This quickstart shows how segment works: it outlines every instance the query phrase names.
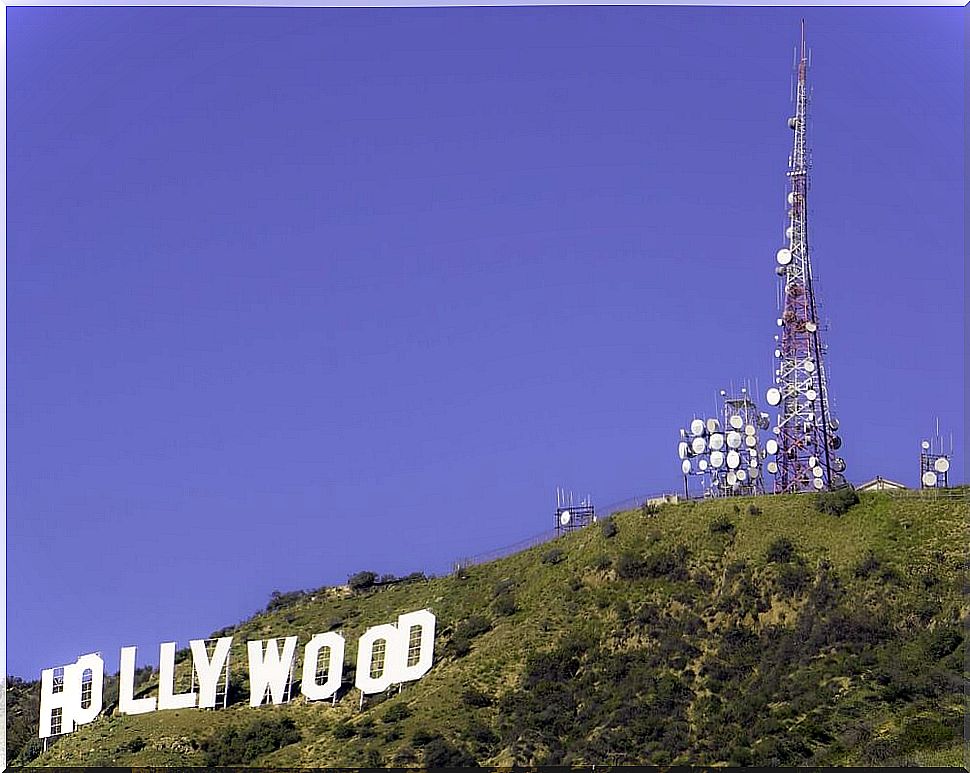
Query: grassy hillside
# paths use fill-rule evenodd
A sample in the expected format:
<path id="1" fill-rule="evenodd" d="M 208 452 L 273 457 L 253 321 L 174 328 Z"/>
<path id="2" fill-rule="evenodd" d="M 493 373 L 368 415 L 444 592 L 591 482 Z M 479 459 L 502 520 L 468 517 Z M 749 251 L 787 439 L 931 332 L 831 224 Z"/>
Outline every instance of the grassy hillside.
<path id="1" fill-rule="evenodd" d="M 339 628 L 348 639 L 344 683 L 337 706 L 295 700 L 287 705 L 249 709 L 246 673 L 234 670 L 237 702 L 226 710 L 167 711 L 135 717 L 105 714 L 35 758 L 32 765 L 115 764 L 124 766 L 226 764 L 277 766 L 480 765 L 600 763 L 962 765 L 966 630 L 970 609 L 965 593 L 967 502 L 900 499 L 876 492 L 840 516 L 819 513 L 811 496 L 781 496 L 667 505 L 657 513 L 630 511 L 552 542 L 456 575 L 355 592 L 345 588 L 279 596 L 267 610 L 235 628 L 231 663 L 245 667 L 245 640 L 297 633 L 302 644 L 314 633 Z M 439 619 L 434 667 L 422 680 L 366 702 L 361 711 L 352 685 L 356 640 L 363 630 L 424 606 Z"/>

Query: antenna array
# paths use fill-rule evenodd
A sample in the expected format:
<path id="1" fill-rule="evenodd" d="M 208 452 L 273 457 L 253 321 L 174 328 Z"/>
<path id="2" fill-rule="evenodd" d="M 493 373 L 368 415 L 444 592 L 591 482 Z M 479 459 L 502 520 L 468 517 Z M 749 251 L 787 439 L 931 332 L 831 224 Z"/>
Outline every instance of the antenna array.
<path id="1" fill-rule="evenodd" d="M 781 314 L 777 321 L 780 330 L 775 351 L 777 362 L 773 386 L 766 391 L 768 405 L 779 407 L 774 431 L 777 443 L 775 491 L 794 492 L 838 487 L 845 484 L 845 462 L 834 454 L 841 446 L 838 421 L 832 415 L 825 369 L 825 352 L 814 290 L 808 239 L 809 160 L 807 146 L 808 66 L 803 23 L 800 59 L 797 64 L 796 111 L 788 123 L 794 134 L 792 154 L 789 158 L 789 183 L 786 237 L 787 245 L 776 252 L 776 270 L 781 286 Z"/>

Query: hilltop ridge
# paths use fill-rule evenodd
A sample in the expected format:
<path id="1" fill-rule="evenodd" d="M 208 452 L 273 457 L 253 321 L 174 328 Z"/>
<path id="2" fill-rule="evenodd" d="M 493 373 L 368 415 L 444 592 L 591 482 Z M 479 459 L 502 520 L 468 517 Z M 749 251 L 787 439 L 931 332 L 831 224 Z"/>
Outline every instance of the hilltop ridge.
<path id="1" fill-rule="evenodd" d="M 970 608 L 965 593 L 967 500 L 903 498 L 870 492 L 842 515 L 819 512 L 811 494 L 668 504 L 653 513 L 641 507 L 508 557 L 440 578 L 419 578 L 382 587 L 276 594 L 264 611 L 217 634 L 233 636 L 231 705 L 225 710 L 179 710 L 127 717 L 109 711 L 38 755 L 35 742 L 18 761 L 35 765 L 91 765 L 430 766 L 540 764 L 745 764 L 962 765 L 966 631 Z M 349 642 L 368 628 L 427 606 L 439 619 L 434 666 L 422 679 L 359 704 L 349 646 L 337 705 L 296 698 L 286 705 L 249 708 L 245 655 L 246 640 L 342 629 Z M 176 672 L 180 685 L 188 686 L 188 660 Z M 148 673 L 138 694 L 151 693 L 156 683 Z"/>

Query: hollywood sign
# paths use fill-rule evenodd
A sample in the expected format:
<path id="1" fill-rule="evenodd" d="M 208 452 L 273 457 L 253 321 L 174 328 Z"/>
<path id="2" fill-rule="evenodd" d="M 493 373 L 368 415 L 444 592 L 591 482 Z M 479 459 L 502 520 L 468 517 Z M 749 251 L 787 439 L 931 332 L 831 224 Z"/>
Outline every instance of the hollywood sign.
<path id="1" fill-rule="evenodd" d="M 135 646 L 120 648 L 119 712 L 130 716 L 162 710 L 216 707 L 220 679 L 225 696 L 229 682 L 229 656 L 233 636 L 217 638 L 211 655 L 204 640 L 191 640 L 190 645 L 195 690 L 175 692 L 175 641 L 160 644 L 158 695 L 134 698 Z M 358 641 L 355 682 L 362 695 L 382 692 L 393 685 L 420 679 L 432 666 L 436 618 L 428 609 L 400 615 L 396 624 L 384 624 L 368 628 Z M 104 663 L 99 653 L 81 655 L 74 664 L 42 670 L 39 738 L 73 732 L 79 726 L 93 721 L 103 709 Z M 277 639 L 247 641 L 251 707 L 285 702 L 294 668 L 298 636 L 287 636 L 280 649 Z M 301 692 L 310 701 L 321 701 L 335 696 L 342 683 L 345 641 L 337 631 L 314 634 L 303 648 Z M 55 671 L 63 671 L 62 678 L 55 679 Z M 321 669 L 322 653 L 326 658 Z"/>

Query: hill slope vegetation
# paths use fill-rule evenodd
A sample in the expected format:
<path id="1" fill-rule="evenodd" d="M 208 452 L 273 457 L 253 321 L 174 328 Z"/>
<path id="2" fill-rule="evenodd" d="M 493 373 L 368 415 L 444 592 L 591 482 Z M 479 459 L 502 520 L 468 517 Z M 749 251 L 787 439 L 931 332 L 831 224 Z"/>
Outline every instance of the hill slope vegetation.
<path id="1" fill-rule="evenodd" d="M 219 635 L 233 634 L 231 706 L 224 710 L 176 710 L 137 716 L 118 716 L 109 705 L 102 716 L 39 753 L 38 744 L 20 739 L 19 762 L 36 765 L 107 764 L 123 765 L 404 766 L 669 763 L 771 765 L 962 765 L 966 638 L 966 501 L 908 499 L 873 492 L 854 505 L 802 495 L 667 505 L 656 512 L 631 510 L 541 546 L 450 576 L 374 586 L 366 574 L 351 587 L 274 595 L 266 610 Z M 313 633 L 341 629 L 349 642 L 339 701 L 308 704 L 301 696 L 284 705 L 248 708 L 245 641 L 299 633 L 301 647 Z M 352 687 L 356 638 L 367 628 L 427 606 L 438 616 L 435 665 L 421 680 L 363 702 Z M 140 691 L 154 694 L 156 675 L 145 671 Z M 177 679 L 187 687 L 189 660 L 181 661 Z M 18 684 L 25 703 L 37 691 Z"/>

